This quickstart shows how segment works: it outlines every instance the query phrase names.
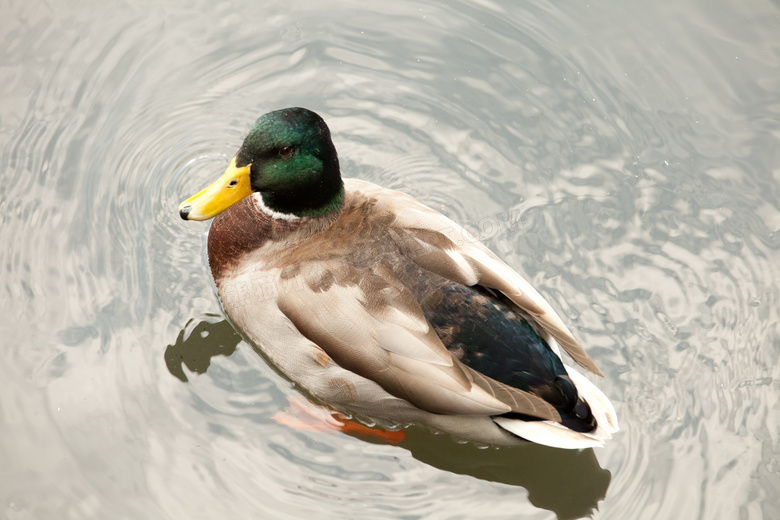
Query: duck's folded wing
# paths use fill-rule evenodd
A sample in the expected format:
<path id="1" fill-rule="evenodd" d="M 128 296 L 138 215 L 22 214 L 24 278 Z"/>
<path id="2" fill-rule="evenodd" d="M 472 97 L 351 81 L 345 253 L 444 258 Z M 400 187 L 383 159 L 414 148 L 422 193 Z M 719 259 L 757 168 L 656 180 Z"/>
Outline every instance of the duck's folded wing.
<path id="1" fill-rule="evenodd" d="M 419 408 L 433 413 L 471 415 L 495 415 L 514 412 L 556 421 L 561 418 L 555 409 L 537 396 L 495 381 L 464 366 L 450 354 L 425 318 L 421 309 L 408 290 L 391 277 L 391 272 L 379 265 L 369 272 L 358 270 L 351 274 L 351 266 L 319 263 L 317 275 L 334 281 L 326 286 L 310 281 L 280 280 L 278 308 L 304 336 L 322 349 L 331 359 L 342 367 L 375 382 L 388 392 L 412 403 Z M 306 276 L 306 268 L 295 276 Z"/>
<path id="2" fill-rule="evenodd" d="M 603 375 L 595 363 L 580 345 L 552 307 L 527 281 L 474 238 L 461 226 L 409 196 L 400 192 L 384 189 L 369 183 L 359 182 L 358 186 L 370 197 L 371 191 L 376 193 L 376 210 L 394 216 L 391 233 L 397 244 L 407 257 L 426 269 L 466 285 L 481 285 L 501 292 L 535 321 L 542 330 L 554 338 L 575 362 L 599 376 Z"/>

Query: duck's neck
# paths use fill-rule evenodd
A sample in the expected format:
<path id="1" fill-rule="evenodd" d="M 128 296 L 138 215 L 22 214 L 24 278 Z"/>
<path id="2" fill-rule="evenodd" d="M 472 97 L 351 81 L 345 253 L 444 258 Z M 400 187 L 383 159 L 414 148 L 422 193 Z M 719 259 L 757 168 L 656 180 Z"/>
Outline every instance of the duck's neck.
<path id="1" fill-rule="evenodd" d="M 261 193 L 259 198 L 262 202 L 264 211 L 275 218 L 312 218 L 323 217 L 336 212 L 344 205 L 344 188 L 342 184 L 336 192 L 326 195 L 319 193 L 314 193 L 310 195 L 302 195 L 296 194 L 288 195 L 277 193 Z"/>
<path id="2" fill-rule="evenodd" d="M 265 215 L 269 217 L 273 220 L 286 221 L 292 222 L 299 221 L 307 217 L 296 215 L 296 214 L 279 211 L 271 207 L 266 203 L 264 194 L 254 193 L 253 196 L 259 210 Z"/>
<path id="3" fill-rule="evenodd" d="M 276 238 L 283 236 L 307 236 L 330 226 L 339 216 L 344 205 L 344 196 L 335 208 L 312 215 L 299 215 L 279 211 L 267 205 L 265 199 L 261 193 L 255 193 L 250 197 L 254 201 L 255 207 L 274 231 L 270 235 Z"/>

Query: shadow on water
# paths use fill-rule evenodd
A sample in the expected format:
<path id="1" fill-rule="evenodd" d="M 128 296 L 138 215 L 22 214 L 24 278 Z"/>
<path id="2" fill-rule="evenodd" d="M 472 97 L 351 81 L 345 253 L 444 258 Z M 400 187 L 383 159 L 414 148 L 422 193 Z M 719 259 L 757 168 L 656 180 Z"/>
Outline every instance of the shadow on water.
<path id="1" fill-rule="evenodd" d="M 605 497 L 611 480 L 611 473 L 600 466 L 593 449 L 579 450 L 564 450 L 534 444 L 506 447 L 484 447 L 469 443 L 458 443 L 446 435 L 432 434 L 418 427 L 407 428 L 407 438 L 400 446 L 409 450 L 414 458 L 436 468 L 459 474 L 468 475 L 483 480 L 523 487 L 528 491 L 528 499 L 534 506 L 554 512 L 560 520 L 576 519 L 591 515 L 597 507 L 597 503 Z"/>
<path id="2" fill-rule="evenodd" d="M 189 381 L 183 369 L 184 364 L 190 371 L 200 374 L 204 374 L 210 365 L 211 358 L 218 355 L 229 356 L 234 353 L 241 338 L 235 330 L 223 317 L 216 315 L 206 315 L 198 319 L 194 318 L 189 320 L 185 327 L 179 334 L 174 344 L 168 345 L 164 354 L 166 365 L 171 374 L 184 382 Z"/>
<path id="3" fill-rule="evenodd" d="M 611 480 L 611 472 L 601 468 L 593 450 L 563 450 L 532 444 L 509 447 L 485 447 L 470 443 L 461 443 L 446 435 L 433 433 L 421 427 L 407 427 L 407 437 L 399 447 L 408 450 L 414 458 L 433 467 L 456 474 L 467 475 L 482 480 L 523 487 L 528 491 L 528 499 L 536 507 L 554 512 L 562 520 L 581 518 L 590 515 L 605 496 Z M 210 365 L 211 358 L 218 355 L 231 356 L 242 338 L 221 315 L 205 315 L 190 320 L 174 342 L 166 348 L 164 356 L 169 372 L 183 382 L 188 381 L 183 366 L 196 373 L 204 374 Z M 357 437 L 365 442 L 384 443 L 379 440 Z"/>

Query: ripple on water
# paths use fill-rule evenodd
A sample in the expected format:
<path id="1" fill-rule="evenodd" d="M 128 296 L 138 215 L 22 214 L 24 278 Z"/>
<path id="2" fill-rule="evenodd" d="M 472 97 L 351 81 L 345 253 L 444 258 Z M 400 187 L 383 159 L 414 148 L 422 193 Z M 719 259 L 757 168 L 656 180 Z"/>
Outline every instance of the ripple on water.
<path id="1" fill-rule="evenodd" d="M 735 81 L 777 64 L 770 53 L 756 53 L 762 33 L 729 36 L 716 12 L 701 12 L 681 3 L 673 12 L 612 4 L 565 12 L 553 5 L 381 3 L 345 14 L 338 7 L 289 4 L 268 5 L 259 19 L 256 4 L 195 5 L 190 7 L 91 6 L 89 18 L 80 9 L 12 3 L 14 16 L 4 26 L 3 108 L 0 131 L 0 220 L 10 248 L 1 250 L 3 327 L 16 347 L 3 351 L 2 380 L 14 381 L 16 392 L 3 392 L 3 408 L 21 471 L 10 492 L 14 506 L 73 517 L 174 517 L 206 511 L 222 517 L 243 511 L 342 516 L 346 510 L 382 517 L 550 516 L 533 504 L 567 517 L 582 516 L 597 504 L 612 518 L 674 518 L 728 515 L 772 492 L 772 457 L 778 453 L 775 416 L 780 345 L 778 325 L 778 188 L 772 132 L 776 126 L 776 81 L 763 76 L 748 84 Z M 320 111 L 331 126 L 345 174 L 406 191 L 457 220 L 530 278 L 562 313 L 607 375 L 599 384 L 617 405 L 623 431 L 599 456 L 600 462 L 579 473 L 602 485 L 570 510 L 548 496 L 557 483 L 511 476 L 501 462 L 552 461 L 553 454 L 466 448 L 413 429 L 414 440 L 402 448 L 288 430 L 270 419 L 295 391 L 248 347 L 220 328 L 202 252 L 204 226 L 179 220 L 177 204 L 221 174 L 257 115 L 290 104 Z M 179 353 L 186 384 L 168 374 L 176 362 L 164 353 Z M 213 334 L 198 356 L 194 331 Z M 676 61 L 658 40 L 657 31 L 675 45 Z M 736 44 L 743 61 L 724 61 Z M 558 466 L 572 469 L 580 459 L 564 458 Z M 51 432 L 39 443 L 30 432 Z M 585 495 L 578 482 L 565 489 Z"/>

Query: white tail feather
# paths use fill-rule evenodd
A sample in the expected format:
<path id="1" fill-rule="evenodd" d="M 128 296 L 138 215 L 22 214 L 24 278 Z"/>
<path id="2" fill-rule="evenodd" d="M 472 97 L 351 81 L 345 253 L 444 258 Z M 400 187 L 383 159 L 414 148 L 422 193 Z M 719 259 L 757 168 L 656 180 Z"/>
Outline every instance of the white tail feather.
<path id="1" fill-rule="evenodd" d="M 604 446 L 604 440 L 590 434 L 576 432 L 558 423 L 550 421 L 525 421 L 498 416 L 492 419 L 501 427 L 522 438 L 535 443 L 563 449 L 579 449 Z"/>
<path id="2" fill-rule="evenodd" d="M 550 421 L 526 421 L 499 416 L 493 418 L 494 422 L 506 430 L 522 438 L 535 443 L 563 449 L 580 449 L 594 447 L 603 447 L 606 440 L 611 438 L 611 434 L 618 431 L 617 415 L 612 404 L 602 392 L 584 376 L 570 367 L 564 365 L 581 398 L 589 405 L 597 423 L 597 428 L 594 432 L 582 433 L 574 431 L 561 424 Z"/>

